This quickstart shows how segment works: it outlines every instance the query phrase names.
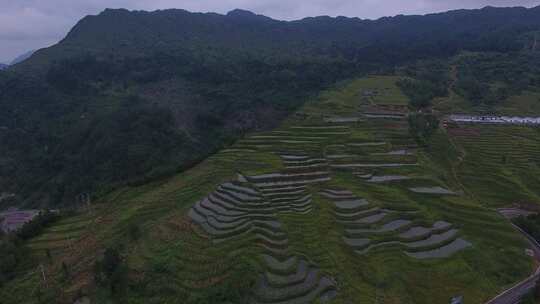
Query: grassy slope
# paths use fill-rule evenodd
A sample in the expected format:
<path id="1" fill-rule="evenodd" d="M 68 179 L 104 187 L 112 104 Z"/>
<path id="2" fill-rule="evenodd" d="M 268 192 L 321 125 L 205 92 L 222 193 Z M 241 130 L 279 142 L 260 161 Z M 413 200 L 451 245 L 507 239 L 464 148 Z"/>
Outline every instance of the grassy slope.
<path id="1" fill-rule="evenodd" d="M 459 133 L 452 136 L 453 140 L 459 145 L 464 154 L 464 160 L 459 164 L 457 172 L 470 193 L 474 194 L 481 201 L 490 206 L 501 206 L 516 202 L 540 202 L 540 177 L 540 133 L 538 128 L 514 126 L 472 126 L 461 129 L 466 129 L 468 133 Z"/>
<path id="2" fill-rule="evenodd" d="M 503 288 L 526 276 L 532 267 L 531 262 L 522 252 L 527 243 L 499 217 L 480 202 L 475 191 L 491 185 L 480 181 L 472 186 L 467 179 L 471 175 L 461 167 L 456 170 L 452 167 L 460 154 L 444 131 L 439 131 L 428 149 L 418 151 L 417 160 L 420 166 L 394 169 L 376 169 L 377 174 L 406 174 L 414 179 L 386 184 L 368 184 L 346 171 L 334 171 L 328 184 L 312 186 L 313 194 L 319 189 L 333 187 L 346 188 L 380 206 L 397 210 L 419 210 L 411 218 L 414 222 L 428 224 L 438 220 L 446 220 L 460 228 L 460 236 L 473 243 L 473 247 L 446 259 L 420 261 L 408 257 L 397 247 L 383 247 L 360 257 L 341 241 L 343 227 L 335 221 L 329 201 L 315 194 L 313 212 L 306 215 L 279 215 L 289 236 L 291 247 L 298 254 L 306 257 L 338 282 L 339 293 L 334 303 L 371 303 L 376 299 L 384 298 L 384 303 L 446 303 L 452 295 L 463 294 L 468 303 L 481 303 Z M 207 294 L 225 282 L 238 265 L 247 265 L 256 270 L 260 267 L 256 256 L 260 249 L 247 237 L 213 246 L 186 217 L 187 209 L 222 182 L 234 179 L 238 170 L 247 175 L 274 172 L 281 168 L 281 160 L 270 150 L 283 147 L 258 146 L 248 139 L 239 142 L 229 150 L 222 151 L 191 170 L 167 181 L 118 191 L 96 204 L 92 213 L 65 220 L 52 227 L 43 235 L 30 242 L 35 254 L 43 257 L 42 246 L 57 246 L 58 239 L 78 238 L 69 246 L 62 244 L 62 250 L 53 251 L 53 262 L 45 262 L 48 278 L 46 297 L 69 299 L 83 286 L 92 286 L 92 264 L 99 252 L 107 246 L 121 246 L 128 262 L 133 288 L 124 300 L 130 303 L 176 303 L 178 298 L 191 299 L 199 294 Z M 322 124 L 321 115 L 351 116 L 356 113 L 361 103 L 406 104 L 406 100 L 394 85 L 395 77 L 372 77 L 342 84 L 335 90 L 323 93 L 319 98 L 306 104 L 300 111 L 306 118 L 291 116 L 278 130 L 291 130 L 290 126 Z M 327 152 L 340 147 L 327 147 L 337 142 L 386 141 L 383 152 L 412 144 L 405 124 L 387 120 L 369 120 L 350 125 L 351 133 L 346 136 L 334 136 L 320 145 L 306 145 L 299 148 L 314 155 L 321 155 L 324 145 Z M 35 272 L 12 281 L 1 289 L 1 296 L 9 303 L 34 303 L 36 298 L 33 294 L 39 284 L 39 273 Z M 440 185 L 457 191 L 464 190 L 475 195 L 451 196 L 436 196 L 413 194 L 407 186 Z M 360 90 L 388 87 L 390 93 L 365 100 L 361 97 Z M 142 236 L 138 241 L 130 241 L 127 230 L 134 223 L 141 228 Z M 416 160 L 403 157 L 374 158 L 368 151 L 360 151 L 369 161 Z M 61 260 L 67 264 L 72 274 L 69 284 L 61 278 Z M 232 150 L 237 148 L 255 149 L 255 153 Z"/>
<path id="3" fill-rule="evenodd" d="M 540 129 L 536 128 L 520 126 L 472 126 L 462 125 L 455 129 L 448 130 L 449 138 L 458 151 L 459 157 L 455 167 L 455 172 L 469 194 L 473 196 L 487 206 L 499 207 L 516 202 L 540 202 Z M 434 108 L 444 114 L 457 113 L 490 114 L 513 116 L 540 116 L 540 99 L 539 92 L 525 91 L 519 95 L 511 96 L 502 102 L 492 107 L 481 106 L 471 107 L 470 103 L 451 90 L 449 96 L 437 100 Z"/>

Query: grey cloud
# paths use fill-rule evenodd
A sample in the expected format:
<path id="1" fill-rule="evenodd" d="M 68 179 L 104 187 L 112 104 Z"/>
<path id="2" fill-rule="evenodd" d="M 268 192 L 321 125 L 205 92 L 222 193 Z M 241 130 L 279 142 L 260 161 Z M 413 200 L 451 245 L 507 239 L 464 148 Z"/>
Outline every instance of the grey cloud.
<path id="1" fill-rule="evenodd" d="M 373 19 L 378 17 L 402 14 L 422 14 L 460 8 L 477 8 L 489 5 L 496 6 L 534 6 L 540 4 L 540 0 L 297 0 L 293 1 L 289 0 L 45 0 L 7 0 L 0 2 L 0 62 L 7 62 L 16 56 L 29 50 L 47 46 L 59 41 L 79 19 L 88 14 L 96 14 L 106 8 L 124 8 L 140 10 L 150 10 L 172 8 L 181 8 L 193 11 L 224 13 L 235 8 L 246 9 L 278 19 L 291 20 L 311 16 L 327 15 L 334 16 L 338 15 Z"/>

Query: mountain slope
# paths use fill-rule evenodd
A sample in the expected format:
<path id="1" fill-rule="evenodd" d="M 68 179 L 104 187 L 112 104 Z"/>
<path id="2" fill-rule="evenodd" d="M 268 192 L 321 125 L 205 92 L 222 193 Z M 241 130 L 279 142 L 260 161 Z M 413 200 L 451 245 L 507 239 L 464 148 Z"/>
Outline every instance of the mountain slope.
<path id="1" fill-rule="evenodd" d="M 50 61 L 49 56 L 68 56 L 83 52 L 112 53 L 136 56 L 157 50 L 163 51 L 187 48 L 204 47 L 234 49 L 246 52 L 263 52 L 271 57 L 276 52 L 332 55 L 331 51 L 347 56 L 346 51 L 363 54 L 374 51 L 368 47 L 378 48 L 382 61 L 403 60 L 408 56 L 421 57 L 427 55 L 440 55 L 454 53 L 458 50 L 505 50 L 520 46 L 515 44 L 514 35 L 538 28 L 539 8 L 499 8 L 487 7 L 480 10 L 461 10 L 423 16 L 400 16 L 380 19 L 375 21 L 341 17 L 336 18 L 318 17 L 289 22 L 275 20 L 245 11 L 233 11 L 227 15 L 192 13 L 182 10 L 167 10 L 154 12 L 118 10 L 109 9 L 97 16 L 87 16 L 76 25 L 59 45 L 37 54 L 32 61 Z M 396 57 L 398 51 L 381 49 L 391 46 L 404 48 L 399 51 L 407 53 L 395 59 L 385 58 L 389 53 Z"/>
<path id="2" fill-rule="evenodd" d="M 10 63 L 10 65 L 14 65 L 24 61 L 32 56 L 35 51 L 36 50 L 30 50 L 20 55 L 13 59 Z"/>
<path id="3" fill-rule="evenodd" d="M 533 266 L 530 258 L 523 254 L 527 242 L 494 211 L 486 207 L 484 197 L 468 194 L 459 175 L 451 174 L 461 154 L 450 142 L 452 135 L 441 129 L 436 131 L 427 147 L 419 146 L 410 134 L 406 117 L 408 100 L 395 84 L 400 78 L 384 76 L 349 81 L 312 99 L 272 131 L 252 133 L 191 169 L 164 182 L 118 190 L 92 205 L 90 210 L 67 218 L 47 228 L 45 233 L 27 242 L 31 255 L 44 264 L 47 284 L 42 282 L 40 271 L 15 278 L 1 289 L 3 300 L 16 303 L 59 302 L 70 303 L 82 296 L 88 296 L 94 304 L 113 300 L 124 303 L 154 303 L 173 302 L 181 298 L 184 303 L 259 303 L 312 303 L 316 299 L 339 303 L 407 300 L 412 303 L 446 303 L 453 295 L 464 295 L 471 303 L 484 303 L 502 289 L 527 276 Z M 110 253 L 118 251 L 121 257 L 110 274 L 101 270 Z"/>
<path id="4" fill-rule="evenodd" d="M 168 10 L 152 12 L 119 10 L 106 10 L 99 15 L 84 17 L 59 44 L 38 51 L 27 60 L 0 74 L 0 153 L 0 187 L 19 195 L 19 203 L 29 205 L 73 205 L 81 193 L 103 194 L 121 185 L 142 183 L 183 170 L 237 139 L 250 130 L 264 130 L 274 126 L 311 96 L 337 81 L 372 72 L 392 73 L 396 67 L 426 58 L 446 58 L 461 51 L 496 51 L 510 54 L 528 48 L 533 33 L 540 28 L 540 8 L 486 8 L 481 10 L 463 10 L 423 16 L 400 16 L 372 21 L 353 18 L 318 17 L 289 22 L 280 21 L 238 10 L 225 15 L 192 13 L 182 10 Z"/>

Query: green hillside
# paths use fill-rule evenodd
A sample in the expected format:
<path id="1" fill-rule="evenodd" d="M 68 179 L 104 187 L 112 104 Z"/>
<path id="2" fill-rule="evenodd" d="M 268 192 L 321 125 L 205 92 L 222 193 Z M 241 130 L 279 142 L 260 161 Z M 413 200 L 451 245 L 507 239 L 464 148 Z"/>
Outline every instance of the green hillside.
<path id="1" fill-rule="evenodd" d="M 191 304 L 238 303 L 293 304 L 314 303 L 448 303 L 452 296 L 464 295 L 465 303 L 483 303 L 529 275 L 536 264 L 524 251 L 530 244 L 494 209 L 520 203 L 530 206 L 540 203 L 540 128 L 521 125 L 460 124 L 447 121 L 452 114 L 540 116 L 540 55 L 536 44 L 540 29 L 540 8 L 486 8 L 479 10 L 461 10 L 422 16 L 399 16 L 371 21 L 344 17 L 320 17 L 284 22 L 237 9 L 225 15 L 192 13 L 182 10 L 145 11 L 109 10 L 82 19 L 61 42 L 0 73 L 0 193 L 15 193 L 0 201 L 0 211 L 10 206 L 58 208 L 59 212 L 46 213 L 19 232 L 0 235 L 0 303 L 187 303 Z"/>
<path id="2" fill-rule="evenodd" d="M 452 296 L 463 295 L 468 303 L 482 303 L 532 272 L 532 260 L 524 254 L 525 240 L 489 207 L 508 203 L 515 199 L 538 199 L 538 181 L 521 176 L 528 169 L 522 165 L 522 158 L 531 157 L 540 137 L 537 129 L 470 127 L 466 132 L 451 134 L 440 128 L 432 137 L 428 146 L 419 146 L 409 132 L 406 116 L 408 100 L 396 85 L 397 77 L 376 76 L 344 82 L 312 99 L 272 131 L 250 133 L 230 147 L 215 154 L 193 168 L 166 181 L 118 190 L 93 204 L 91 211 L 62 220 L 28 243 L 36 264 L 28 267 L 29 272 L 5 284 L 1 290 L 2 299 L 11 303 L 48 303 L 54 300 L 70 304 L 76 298 L 86 294 L 96 303 L 178 303 L 233 303 L 307 303 L 315 301 L 334 303 L 447 303 Z M 522 155 L 514 155 L 506 145 L 497 145 L 490 149 L 489 143 L 503 141 L 510 138 L 532 148 L 519 150 Z M 122 256 L 110 273 L 96 265 L 107 265 L 103 256 L 105 248 Z M 500 153 L 500 149 L 508 152 L 506 166 L 489 157 Z M 34 268 L 42 260 L 47 280 L 43 282 L 41 273 Z M 487 192 L 495 181 L 500 192 Z M 44 248 L 51 248 L 51 259 L 44 254 Z M 503 188 L 511 182 L 514 190 Z"/>
<path id="3" fill-rule="evenodd" d="M 510 96 L 516 97 L 533 87 L 540 87 L 538 51 L 535 44 L 540 26 L 540 8 L 486 8 L 477 10 L 460 10 L 422 16 L 399 16 L 374 20 L 324 16 L 292 21 L 281 21 L 237 9 L 225 15 L 210 13 L 204 14 L 175 9 L 150 12 L 108 9 L 95 16 L 87 16 L 80 20 L 58 44 L 37 51 L 28 59 L 0 72 L 0 186 L 3 191 L 17 194 L 15 202 L 18 206 L 78 208 L 76 197 L 88 193 L 96 199 L 125 185 L 138 185 L 168 177 L 192 167 L 210 155 L 229 146 L 248 132 L 271 130 L 309 99 L 340 81 L 369 74 L 404 75 L 416 80 L 401 85 L 415 106 L 424 106 L 435 97 L 444 97 L 451 80 L 457 94 L 478 106 L 495 104 Z M 418 60 L 438 63 L 416 71 Z M 445 79 L 448 66 L 456 67 L 455 78 Z M 462 105 L 458 102 L 448 106 L 454 111 Z M 399 97 L 382 94 L 389 99 Z"/>
<path id="4" fill-rule="evenodd" d="M 483 126 L 481 127 L 468 127 L 449 131 L 451 139 L 462 153 L 462 158 L 456 169 L 456 173 L 469 193 L 488 205 L 498 207 L 514 203 L 528 203 L 540 201 L 540 178 L 540 161 L 539 157 L 540 145 L 540 133 L 538 128 L 507 126 Z"/>

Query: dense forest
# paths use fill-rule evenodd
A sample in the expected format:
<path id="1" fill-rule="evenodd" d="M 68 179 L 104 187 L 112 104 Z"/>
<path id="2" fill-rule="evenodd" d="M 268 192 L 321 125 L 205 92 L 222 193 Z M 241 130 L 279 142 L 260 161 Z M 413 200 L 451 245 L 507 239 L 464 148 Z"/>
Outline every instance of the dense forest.
<path id="1" fill-rule="evenodd" d="M 411 100 L 411 108 L 427 108 L 434 98 L 446 95 L 452 89 L 473 102 L 490 104 L 539 84 L 540 61 L 532 43 L 540 26 L 540 8 L 488 8 L 480 10 L 462 10 L 423 16 L 400 16 L 372 21 L 355 18 L 318 17 L 289 22 L 275 20 L 238 9 L 226 15 L 192 13 L 182 10 L 144 11 L 107 10 L 96 16 L 85 17 L 55 46 L 37 51 L 31 58 L 0 73 L 0 190 L 17 193 L 21 203 L 33 205 L 71 205 L 79 193 L 102 194 L 122 184 L 139 184 L 186 169 L 215 151 L 231 143 L 248 131 L 266 129 L 273 126 L 312 95 L 340 80 L 370 73 L 402 73 L 405 77 L 399 84 Z M 458 57 L 458 79 L 450 89 L 449 59 L 467 52 L 477 55 Z M 421 117 L 420 121 L 435 123 L 431 118 Z M 429 126 L 421 134 L 429 135 Z"/>

